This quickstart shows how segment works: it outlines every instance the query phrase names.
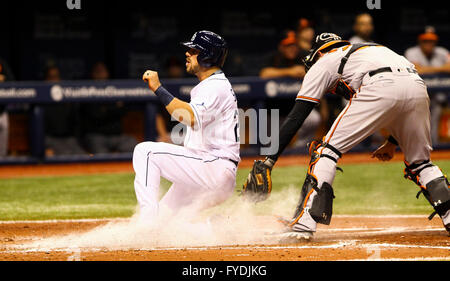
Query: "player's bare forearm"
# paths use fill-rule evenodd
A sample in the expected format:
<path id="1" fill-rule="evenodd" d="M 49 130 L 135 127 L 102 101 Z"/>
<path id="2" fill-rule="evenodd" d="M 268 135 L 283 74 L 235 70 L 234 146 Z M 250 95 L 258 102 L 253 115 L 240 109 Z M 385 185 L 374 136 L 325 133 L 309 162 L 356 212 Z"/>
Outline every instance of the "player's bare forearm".
<path id="1" fill-rule="evenodd" d="M 285 68 L 266 67 L 261 70 L 259 76 L 262 78 L 275 78 L 289 76 L 288 70 Z"/>
<path id="2" fill-rule="evenodd" d="M 263 68 L 260 72 L 259 76 L 264 79 L 269 78 L 291 77 L 294 78 L 302 78 L 305 74 L 305 68 L 301 65 L 293 65 L 295 66 L 283 68 L 271 67 L 269 67 Z"/>
<path id="3" fill-rule="evenodd" d="M 449 73 L 450 73 L 450 63 L 448 63 L 440 67 L 440 72 Z"/>
<path id="4" fill-rule="evenodd" d="M 191 127 L 193 127 L 195 123 L 195 116 L 191 106 L 186 102 L 180 100 L 176 98 L 174 98 L 166 107 L 166 109 L 172 117 L 173 117 L 179 122 Z"/>
<path id="5" fill-rule="evenodd" d="M 415 64 L 416 68 L 420 75 L 421 74 L 427 74 L 446 73 L 450 73 L 450 63 L 447 63 L 447 64 L 440 66 L 437 67 L 433 66 L 424 66 L 417 64 Z"/>

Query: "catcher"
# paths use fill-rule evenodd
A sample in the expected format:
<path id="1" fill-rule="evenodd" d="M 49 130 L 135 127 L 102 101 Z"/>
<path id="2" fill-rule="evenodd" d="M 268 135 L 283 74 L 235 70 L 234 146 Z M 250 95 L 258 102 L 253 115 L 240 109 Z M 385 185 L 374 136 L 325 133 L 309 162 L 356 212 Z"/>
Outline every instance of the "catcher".
<path id="1" fill-rule="evenodd" d="M 341 156 L 363 140 L 381 128 L 387 129 L 391 136 L 371 155 L 384 162 L 391 159 L 398 144 L 404 154 L 405 165 L 404 176 L 414 182 L 434 209 L 430 219 L 436 214 L 440 216 L 446 229 L 450 233 L 450 194 L 449 183 L 439 168 L 430 161 L 431 145 L 429 99 L 426 86 L 412 64 L 407 60 L 386 47 L 375 44 L 352 44 L 331 33 L 323 33 L 317 36 L 310 52 L 304 59 L 307 72 L 293 108 L 280 129 L 280 139 L 278 153 L 269 156 L 263 161 L 256 161 L 244 187 L 243 194 L 251 194 L 258 200 L 266 199 L 271 190 L 270 172 L 278 158 L 314 107 L 327 92 L 338 94 L 349 100 L 348 104 L 342 111 L 322 141 L 312 142 L 309 147 L 311 158 L 299 201 L 292 220 L 287 222 L 288 231 L 282 235 L 290 238 L 301 239 L 311 237 L 316 230 L 317 223 L 329 225 L 332 216 L 333 190 L 332 186 L 335 175 L 337 162 Z"/>

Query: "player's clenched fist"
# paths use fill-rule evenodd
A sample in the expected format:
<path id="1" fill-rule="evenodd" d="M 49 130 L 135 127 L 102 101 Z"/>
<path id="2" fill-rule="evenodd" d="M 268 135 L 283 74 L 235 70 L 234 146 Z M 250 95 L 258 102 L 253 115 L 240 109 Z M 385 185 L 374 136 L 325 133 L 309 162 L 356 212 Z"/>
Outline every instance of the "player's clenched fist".
<path id="1" fill-rule="evenodd" d="M 149 87 L 153 92 L 157 90 L 161 85 L 157 71 L 147 70 L 143 75 L 142 79 L 146 82 L 147 82 Z"/>

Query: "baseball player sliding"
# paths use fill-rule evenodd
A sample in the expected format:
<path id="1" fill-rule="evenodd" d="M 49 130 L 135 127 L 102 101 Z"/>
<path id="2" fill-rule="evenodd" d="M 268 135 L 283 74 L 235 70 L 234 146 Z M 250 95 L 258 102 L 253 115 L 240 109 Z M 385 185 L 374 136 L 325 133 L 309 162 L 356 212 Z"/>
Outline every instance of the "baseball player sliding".
<path id="1" fill-rule="evenodd" d="M 318 104 L 325 93 L 330 92 L 344 96 L 349 102 L 337 118 L 329 131 L 321 141 L 312 142 L 309 147 L 311 159 L 296 211 L 292 220 L 286 222 L 289 230 L 283 234 L 285 238 L 303 239 L 311 237 L 316 230 L 317 223 L 329 224 L 332 214 L 333 190 L 332 186 L 335 175 L 337 162 L 341 156 L 367 137 L 383 127 L 390 132 L 390 136 L 381 147 L 376 150 L 372 156 L 384 161 L 391 159 L 398 144 L 404 154 L 405 164 L 404 175 L 419 186 L 420 190 L 435 210 L 430 219 L 436 214 L 440 216 L 446 229 L 450 232 L 450 194 L 449 183 L 439 168 L 430 161 L 431 142 L 430 135 L 430 122 L 429 99 L 426 86 L 410 62 L 386 47 L 375 44 L 352 44 L 331 33 L 322 33 L 316 37 L 313 47 L 304 61 L 306 66 L 307 72 L 293 108 L 280 130 L 280 141 L 279 150 L 276 154 L 268 156 L 264 161 L 256 161 L 247 181 L 244 185 L 244 193 L 264 195 L 261 200 L 267 197 L 267 189 L 270 193 L 270 172 L 278 158 L 316 104 Z"/>
<path id="2" fill-rule="evenodd" d="M 133 157 L 133 166 L 136 174 L 134 183 L 136 195 L 140 208 L 139 222 L 150 225 L 157 221 L 159 209 L 163 205 L 173 215 L 184 209 L 195 212 L 222 202 L 232 195 L 235 185 L 236 170 L 240 160 L 239 153 L 238 118 L 237 101 L 231 85 L 221 69 L 227 56 L 227 45 L 224 39 L 215 33 L 208 31 L 200 31 L 195 33 L 190 41 L 181 43 L 187 48 L 186 54 L 186 69 L 188 73 L 195 75 L 201 82 L 192 89 L 190 104 L 176 98 L 161 85 L 157 72 L 149 70 L 145 71 L 143 79 L 172 116 L 177 120 L 187 126 L 187 133 L 183 146 L 158 142 L 144 142 L 137 145 L 134 150 Z M 172 182 L 172 186 L 160 201 L 158 200 L 160 183 L 160 176 Z"/>

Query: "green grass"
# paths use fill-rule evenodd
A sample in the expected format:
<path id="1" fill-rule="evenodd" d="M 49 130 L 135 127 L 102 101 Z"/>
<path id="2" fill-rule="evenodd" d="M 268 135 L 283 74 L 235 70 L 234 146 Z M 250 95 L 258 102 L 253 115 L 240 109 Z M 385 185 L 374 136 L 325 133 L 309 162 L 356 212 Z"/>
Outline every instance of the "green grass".
<path id="1" fill-rule="evenodd" d="M 96 175 L 53 177 L 31 177 L 12 179 L 0 179 L 0 220 L 39 219 L 86 218 L 120 217 L 132 215 L 136 204 L 133 187 L 133 174 L 110 174 L 106 175 Z"/>
<path id="2" fill-rule="evenodd" d="M 13 179 L 0 179 L 0 220 L 28 220 L 127 217 L 131 216 L 136 208 L 136 201 L 133 184 L 134 174 L 119 174 L 47 177 L 28 177 Z M 337 176 L 333 185 L 335 190 L 334 213 L 339 214 L 429 214 L 432 210 L 424 198 L 415 199 L 418 188 L 411 182 L 403 178 L 403 163 L 389 163 L 387 164 L 360 164 L 342 165 L 344 173 L 337 172 Z M 292 166 L 290 167 L 276 167 L 273 171 L 273 193 L 270 199 L 253 207 L 257 212 L 266 213 L 268 209 L 281 208 L 292 211 L 298 198 L 299 190 L 305 177 L 306 166 Z M 237 190 L 240 188 L 250 169 L 239 169 L 237 177 Z M 241 199 L 236 195 L 218 208 L 223 209 L 234 208 L 234 204 L 239 203 Z M 450 171 L 450 161 L 435 161 L 443 171 Z M 171 183 L 162 180 L 162 191 L 166 191 Z"/>

